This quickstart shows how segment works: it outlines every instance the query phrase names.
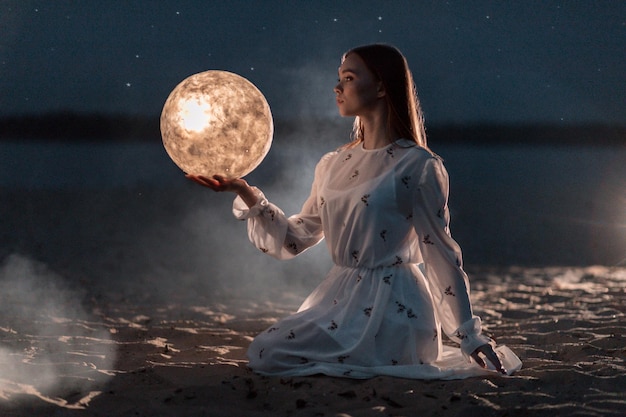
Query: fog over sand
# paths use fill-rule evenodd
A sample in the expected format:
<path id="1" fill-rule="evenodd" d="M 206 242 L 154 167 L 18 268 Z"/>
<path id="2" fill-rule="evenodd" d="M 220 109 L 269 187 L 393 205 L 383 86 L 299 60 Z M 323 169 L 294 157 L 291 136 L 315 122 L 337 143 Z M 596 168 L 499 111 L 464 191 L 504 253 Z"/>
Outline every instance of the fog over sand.
<path id="1" fill-rule="evenodd" d="M 213 193 L 187 181 L 167 157 L 159 143 L 37 143 L 2 142 L 0 180 L 0 414 L 4 416 L 116 416 L 349 415 L 353 416 L 430 414 L 445 416 L 555 415 L 622 416 L 626 410 L 622 389 L 626 384 L 626 291 L 626 166 L 625 149 L 615 148 L 432 145 L 445 160 L 451 176 L 452 233 L 463 247 L 476 313 L 483 317 L 486 331 L 518 353 L 525 367 L 510 379 L 497 376 L 460 381 L 414 381 L 386 378 L 358 381 L 321 377 L 297 378 L 260 378 L 246 369 L 245 351 L 251 339 L 277 319 L 291 313 L 329 270 L 330 262 L 323 243 L 293 261 L 278 262 L 249 245 L 244 224 L 230 216 L 232 196 Z M 322 154 L 343 142 L 320 134 L 320 140 L 289 135 L 276 143 L 264 163 L 248 178 L 288 213 L 296 212 L 309 191 L 314 165 Z"/>
<path id="2" fill-rule="evenodd" d="M 43 265 L 26 257 L 12 255 L 5 259 L 0 272 L 0 331 L 2 335 L 0 347 L 0 399 L 9 400 L 16 394 L 28 394 L 61 407 L 78 408 L 87 403 L 94 393 L 91 389 L 99 389 L 111 377 L 116 357 L 116 348 L 109 332 L 93 314 L 93 307 L 83 307 L 84 290 L 73 289 L 59 276 L 50 271 Z M 75 405 L 52 393 L 70 393 L 79 399 Z"/>

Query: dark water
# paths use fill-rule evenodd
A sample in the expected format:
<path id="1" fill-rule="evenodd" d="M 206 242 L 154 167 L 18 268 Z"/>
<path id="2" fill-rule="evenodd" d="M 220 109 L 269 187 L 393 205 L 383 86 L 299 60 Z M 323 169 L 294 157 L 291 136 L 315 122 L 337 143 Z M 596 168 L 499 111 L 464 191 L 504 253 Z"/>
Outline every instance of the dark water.
<path id="1" fill-rule="evenodd" d="M 451 181 L 452 232 L 464 250 L 466 264 L 517 265 L 623 265 L 626 258 L 626 149 L 613 147 L 575 146 L 477 146 L 447 145 L 434 148 L 445 159 Z M 134 190 L 138 193 L 169 189 L 189 190 L 187 182 L 168 157 L 160 143 L 90 143 L 2 142 L 0 146 L 0 186 L 3 193 L 22 190 L 29 193 L 73 190 L 86 192 L 120 190 Z M 337 144 L 307 143 L 300 140 L 276 143 L 262 165 L 247 178 L 262 189 L 289 214 L 298 210 L 309 189 L 315 163 L 324 152 Z M 227 206 L 212 213 L 228 223 L 230 214 Z M 224 205 L 230 197 L 212 196 L 206 203 Z M 197 193 L 207 194 L 205 190 L 196 189 Z"/>

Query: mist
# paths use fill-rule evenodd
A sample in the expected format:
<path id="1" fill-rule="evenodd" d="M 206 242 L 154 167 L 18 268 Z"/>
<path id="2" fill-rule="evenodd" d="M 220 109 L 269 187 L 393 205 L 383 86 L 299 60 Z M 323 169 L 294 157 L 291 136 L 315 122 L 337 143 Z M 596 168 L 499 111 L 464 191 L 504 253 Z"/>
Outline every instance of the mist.
<path id="1" fill-rule="evenodd" d="M 5 259 L 0 268 L 0 398 L 8 399 L 17 394 L 30 394 L 63 407 L 72 408 L 83 408 L 99 391 L 112 374 L 116 351 L 109 332 L 94 314 L 83 306 L 86 294 L 84 289 L 72 287 L 60 276 L 51 271 L 43 264 L 21 255 L 11 255 Z M 60 400 L 61 395 L 68 396 L 70 400 Z"/>

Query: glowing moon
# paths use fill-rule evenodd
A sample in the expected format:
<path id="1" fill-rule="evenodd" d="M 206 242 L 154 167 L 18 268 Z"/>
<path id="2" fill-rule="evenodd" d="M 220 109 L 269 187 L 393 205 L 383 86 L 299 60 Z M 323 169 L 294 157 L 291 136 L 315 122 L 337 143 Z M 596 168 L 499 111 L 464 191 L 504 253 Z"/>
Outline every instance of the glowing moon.
<path id="1" fill-rule="evenodd" d="M 187 173 L 208 176 L 219 174 L 229 178 L 242 177 L 254 170 L 262 161 L 270 149 L 273 135 L 273 122 L 270 108 L 263 94 L 248 80 L 236 74 L 227 71 L 211 70 L 192 75 L 184 80 L 174 88 L 165 102 L 160 119 L 160 128 L 164 146 L 168 154 L 177 166 Z"/>

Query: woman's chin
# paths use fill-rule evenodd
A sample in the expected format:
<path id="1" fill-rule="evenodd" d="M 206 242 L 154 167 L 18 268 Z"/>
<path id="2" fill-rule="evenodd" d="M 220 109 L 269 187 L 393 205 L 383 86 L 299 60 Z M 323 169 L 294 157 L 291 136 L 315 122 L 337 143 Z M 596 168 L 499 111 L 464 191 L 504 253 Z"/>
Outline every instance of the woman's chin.
<path id="1" fill-rule="evenodd" d="M 344 110 L 340 107 L 339 106 L 338 111 L 339 115 L 342 117 L 350 117 L 354 116 L 353 114 Z"/>

